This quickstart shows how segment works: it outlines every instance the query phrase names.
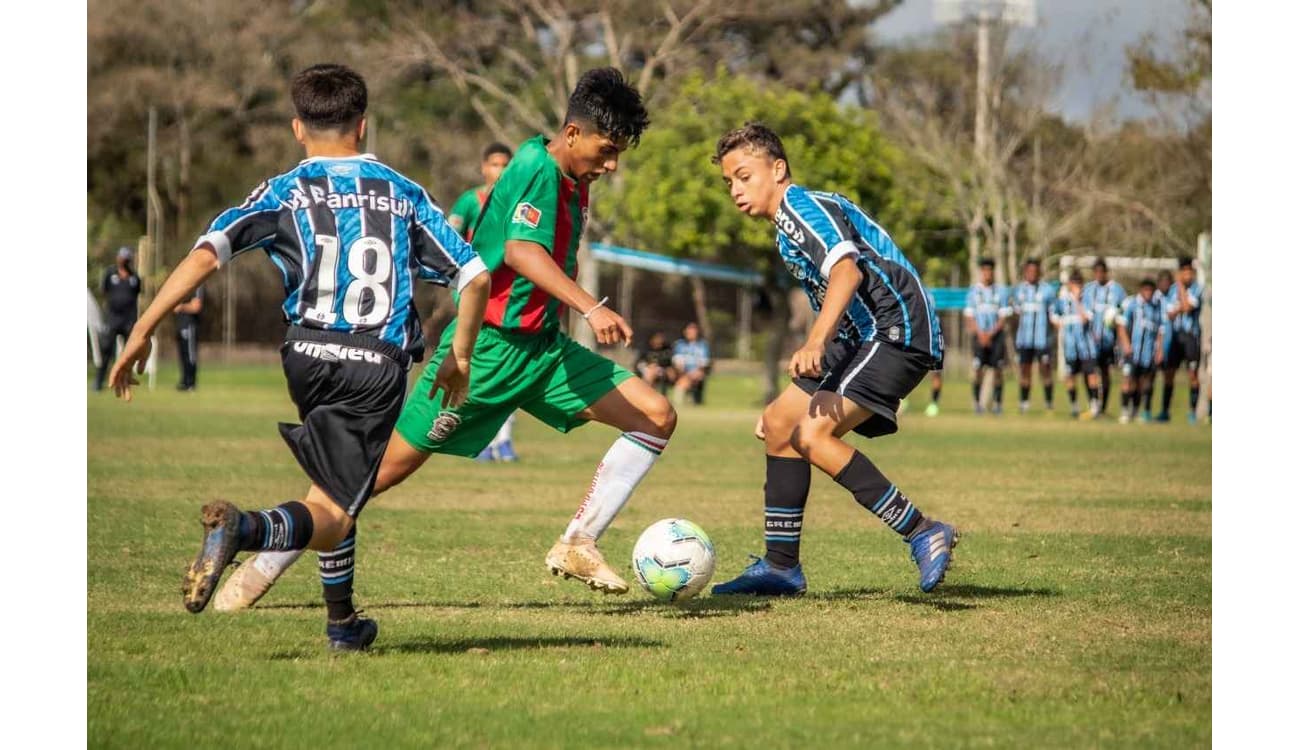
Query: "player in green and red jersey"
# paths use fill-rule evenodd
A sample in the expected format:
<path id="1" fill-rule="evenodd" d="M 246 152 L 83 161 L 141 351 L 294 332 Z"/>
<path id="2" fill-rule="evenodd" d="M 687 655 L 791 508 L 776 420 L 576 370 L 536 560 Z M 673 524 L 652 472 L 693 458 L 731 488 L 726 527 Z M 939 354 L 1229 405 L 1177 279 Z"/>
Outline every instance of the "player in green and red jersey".
<path id="1" fill-rule="evenodd" d="M 633 332 L 625 320 L 576 284 L 578 242 L 587 217 L 588 186 L 602 175 L 616 171 L 621 153 L 636 143 L 649 121 L 638 92 L 612 67 L 585 72 L 570 98 L 564 125 L 555 138 L 536 136 L 521 146 L 494 187 L 472 239 L 473 247 L 491 273 L 491 292 L 483 327 L 469 363 L 474 374 L 466 401 L 449 409 L 433 379 L 450 348 L 452 323 L 406 403 L 378 471 L 374 494 L 396 485 L 419 468 L 434 453 L 472 457 L 481 452 L 510 413 L 520 408 L 562 433 L 594 420 L 621 431 L 603 458 L 573 519 L 545 558 L 549 569 L 608 593 L 625 593 L 629 586 L 605 561 L 595 544 L 664 449 L 675 428 L 677 415 L 668 400 L 631 372 L 573 341 L 560 330 L 560 320 L 569 306 L 580 312 L 602 345 L 631 343 Z M 243 609 L 257 600 L 292 561 L 292 553 L 263 553 L 256 562 L 239 567 L 251 573 L 231 578 L 218 596 L 220 610 Z"/>
<path id="2" fill-rule="evenodd" d="M 496 182 L 512 157 L 510 147 L 495 141 L 486 147 L 482 155 L 481 168 L 484 184 L 465 191 L 456 201 L 447 217 L 447 223 L 467 240 L 472 241 L 474 228 Z"/>

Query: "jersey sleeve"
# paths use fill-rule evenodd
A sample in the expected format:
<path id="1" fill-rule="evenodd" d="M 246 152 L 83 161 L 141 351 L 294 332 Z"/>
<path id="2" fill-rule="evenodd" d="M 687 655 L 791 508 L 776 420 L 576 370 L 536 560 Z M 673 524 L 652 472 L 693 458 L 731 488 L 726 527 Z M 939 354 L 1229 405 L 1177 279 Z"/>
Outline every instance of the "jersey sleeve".
<path id="1" fill-rule="evenodd" d="M 1115 320 L 1116 326 L 1120 326 L 1132 329 L 1137 306 L 1137 303 L 1130 299 L 1125 299 L 1118 305 L 1120 313 Z"/>
<path id="2" fill-rule="evenodd" d="M 453 205 L 451 211 L 446 215 L 447 222 L 451 228 L 463 237 L 469 228 L 470 219 L 473 214 L 473 210 L 477 205 L 477 197 L 472 189 L 464 192 Z"/>
<path id="3" fill-rule="evenodd" d="M 207 232 L 196 241 L 194 249 L 205 244 L 210 245 L 216 252 L 219 265 L 224 265 L 237 255 L 252 249 L 266 246 L 271 243 L 277 232 L 280 212 L 285 208 L 283 203 L 268 180 L 255 188 L 240 206 L 229 209 L 217 216 L 209 226 Z"/>
<path id="4" fill-rule="evenodd" d="M 556 213 L 559 202 L 559 173 L 548 164 L 540 166 L 517 197 L 507 197 L 512 204 L 507 206 L 504 240 L 526 241 L 542 245 L 548 253 L 554 252 L 555 232 L 557 218 Z"/>
<path id="5" fill-rule="evenodd" d="M 410 243 L 419 278 L 446 287 L 454 280 L 460 290 L 480 273 L 486 273 L 486 267 L 470 245 L 451 226 L 443 213 L 425 190 L 421 189 L 415 197 L 410 230 Z"/>
<path id="6" fill-rule="evenodd" d="M 974 318 L 977 305 L 978 305 L 975 288 L 971 286 L 966 296 L 966 302 L 964 310 L 964 315 L 968 318 Z"/>
<path id="7" fill-rule="evenodd" d="M 1000 318 L 1005 318 L 1010 316 L 1014 312 L 1011 301 L 1009 292 L 1006 287 L 1001 287 L 998 291 L 999 305 L 999 309 L 998 313 Z"/>
<path id="8" fill-rule="evenodd" d="M 797 186 L 789 186 L 782 202 L 785 217 L 778 215 L 778 225 L 815 264 L 824 278 L 828 278 L 834 264 L 845 257 L 857 258 L 859 254 L 858 248 L 852 240 L 854 233 L 850 222 L 837 202 L 832 199 L 824 199 Z"/>

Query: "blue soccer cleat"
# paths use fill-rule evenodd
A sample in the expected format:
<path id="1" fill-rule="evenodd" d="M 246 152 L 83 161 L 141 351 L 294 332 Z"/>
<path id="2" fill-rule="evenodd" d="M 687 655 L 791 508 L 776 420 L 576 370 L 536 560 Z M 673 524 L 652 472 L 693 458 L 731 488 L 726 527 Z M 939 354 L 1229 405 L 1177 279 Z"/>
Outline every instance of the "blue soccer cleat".
<path id="1" fill-rule="evenodd" d="M 511 440 L 506 440 L 497 447 L 497 460 L 504 462 L 514 462 L 518 461 L 518 457 L 513 448 L 513 444 Z"/>
<path id="2" fill-rule="evenodd" d="M 338 622 L 328 622 L 326 632 L 329 639 L 329 648 L 334 651 L 357 651 L 366 650 L 376 639 L 378 632 L 378 625 L 374 620 L 359 617 L 359 613 L 354 613 L 346 619 Z"/>
<path id="3" fill-rule="evenodd" d="M 475 462 L 482 463 L 487 463 L 495 461 L 497 458 L 497 454 L 496 450 L 493 446 L 489 445 L 474 458 Z"/>
<path id="4" fill-rule="evenodd" d="M 923 592 L 930 592 L 942 581 L 952 561 L 953 551 L 959 540 L 959 534 L 956 528 L 936 520 L 929 528 L 910 539 L 911 555 L 918 567 L 920 574 L 920 587 Z"/>
<path id="5" fill-rule="evenodd" d="M 1150 410 L 1143 410 L 1140 415 L 1140 421 L 1145 424 L 1150 424 L 1153 420 Z"/>
<path id="6" fill-rule="evenodd" d="M 751 555 L 754 561 L 735 579 L 712 587 L 711 591 L 713 595 L 722 595 L 745 594 L 763 596 L 799 596 L 806 592 L 806 581 L 800 564 L 788 569 L 779 569 L 769 564 L 766 559 Z"/>
<path id="7" fill-rule="evenodd" d="M 1195 425 L 1198 423 L 1197 416 L 1195 412 L 1189 412 L 1187 415 L 1187 421 L 1189 425 Z"/>
<path id="8" fill-rule="evenodd" d="M 199 613 L 206 607 L 225 568 L 231 563 L 239 548 L 240 511 L 232 504 L 225 501 L 218 501 L 202 506 L 201 519 L 204 530 L 203 544 L 195 560 L 185 573 L 182 586 L 183 599 L 186 609 L 192 613 Z"/>

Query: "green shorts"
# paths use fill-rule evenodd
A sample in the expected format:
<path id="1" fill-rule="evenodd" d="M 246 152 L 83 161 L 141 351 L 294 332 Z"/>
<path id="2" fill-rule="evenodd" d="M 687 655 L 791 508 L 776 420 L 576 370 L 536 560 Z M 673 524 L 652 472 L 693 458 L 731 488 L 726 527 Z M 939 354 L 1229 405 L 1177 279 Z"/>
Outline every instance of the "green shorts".
<path id="1" fill-rule="evenodd" d="M 581 345 L 562 333 L 517 334 L 484 325 L 472 357 L 468 400 L 455 409 L 441 410 L 441 390 L 431 399 L 429 395 L 437 370 L 449 350 L 455 327 L 455 320 L 447 326 L 436 352 L 424 370 L 404 406 L 395 429 L 412 446 L 424 452 L 472 457 L 478 455 L 491 441 L 507 418 L 519 408 L 560 432 L 567 432 L 587 422 L 576 416 L 633 375 L 630 371 Z"/>

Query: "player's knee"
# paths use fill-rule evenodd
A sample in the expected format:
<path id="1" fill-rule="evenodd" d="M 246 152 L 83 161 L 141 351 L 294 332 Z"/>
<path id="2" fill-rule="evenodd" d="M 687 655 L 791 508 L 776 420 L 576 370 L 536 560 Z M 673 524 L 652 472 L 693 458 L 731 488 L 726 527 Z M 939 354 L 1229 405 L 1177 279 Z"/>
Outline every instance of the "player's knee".
<path id="1" fill-rule="evenodd" d="M 658 437 L 667 438 L 671 437 L 676 428 L 678 416 L 676 411 L 668 399 L 656 393 L 654 398 L 648 405 L 644 412 L 647 419 L 653 427 Z"/>
<path id="2" fill-rule="evenodd" d="M 797 423 L 797 418 L 792 418 L 777 408 L 778 402 L 774 402 L 764 409 L 762 417 L 764 433 L 770 445 L 773 441 L 787 442 Z"/>
<path id="3" fill-rule="evenodd" d="M 826 420 L 822 419 L 805 418 L 800 420 L 791 433 L 790 446 L 802 457 L 807 459 L 821 441 L 833 437 L 833 425 Z"/>

